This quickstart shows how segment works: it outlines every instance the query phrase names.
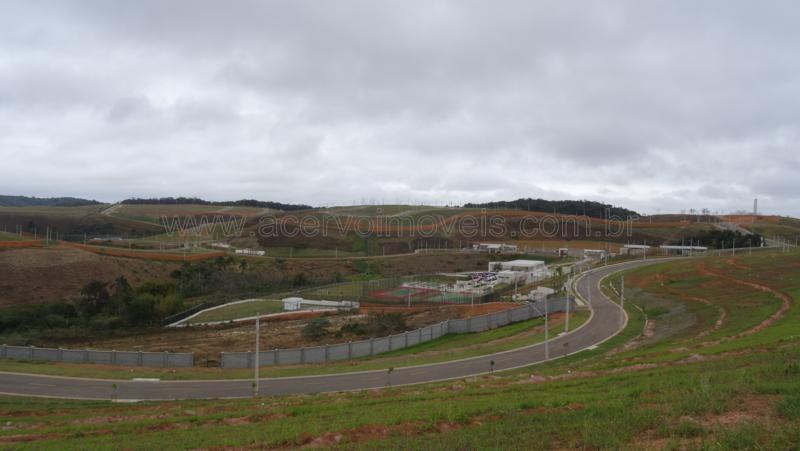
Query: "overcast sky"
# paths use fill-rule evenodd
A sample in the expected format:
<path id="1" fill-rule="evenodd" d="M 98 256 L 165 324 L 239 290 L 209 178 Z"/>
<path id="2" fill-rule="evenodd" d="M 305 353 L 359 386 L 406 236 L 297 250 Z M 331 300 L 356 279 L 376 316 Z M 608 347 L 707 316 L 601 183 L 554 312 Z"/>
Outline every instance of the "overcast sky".
<path id="1" fill-rule="evenodd" d="M 750 210 L 755 196 L 764 212 L 800 215 L 800 7 L 795 1 L 544 2 L 444 1 L 125 1 L 0 1 L 0 194 L 86 197 L 106 201 L 137 197 L 188 195 L 215 200 L 246 198 L 325 205 L 367 201 L 457 203 L 533 197 L 600 200 L 651 213 L 689 209 Z"/>

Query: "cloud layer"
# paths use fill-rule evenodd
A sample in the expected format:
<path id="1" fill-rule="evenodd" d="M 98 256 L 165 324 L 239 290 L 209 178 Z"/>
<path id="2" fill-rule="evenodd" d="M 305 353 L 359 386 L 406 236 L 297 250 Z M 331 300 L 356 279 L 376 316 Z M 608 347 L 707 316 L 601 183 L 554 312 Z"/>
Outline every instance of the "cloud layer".
<path id="1" fill-rule="evenodd" d="M 325 205 L 367 201 L 449 203 L 533 197 L 603 200 L 647 212 L 708 208 L 723 211 L 750 209 L 755 196 L 765 211 L 800 216 L 800 129 L 800 59 L 795 56 L 800 45 L 800 8 L 793 2 L 681 1 L 656 4 L 648 2 L 502 2 L 244 1 L 225 2 L 179 1 L 4 2 L 0 10 L 0 190 L 5 194 L 71 195 L 113 200 L 134 196 L 193 195 L 211 199 L 254 198 Z"/>

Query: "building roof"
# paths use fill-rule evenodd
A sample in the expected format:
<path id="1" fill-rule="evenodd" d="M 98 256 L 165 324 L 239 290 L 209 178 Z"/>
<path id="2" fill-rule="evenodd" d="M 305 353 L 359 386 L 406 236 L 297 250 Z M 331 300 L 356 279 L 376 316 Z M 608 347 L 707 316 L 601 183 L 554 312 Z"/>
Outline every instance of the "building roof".
<path id="1" fill-rule="evenodd" d="M 502 262 L 494 262 L 499 263 L 504 267 L 533 267 L 545 265 L 545 261 L 533 260 L 529 260 L 520 259 L 516 260 Z"/>
<path id="2" fill-rule="evenodd" d="M 648 249 L 651 247 L 648 245 L 644 245 L 630 244 L 626 244 L 622 247 L 632 249 Z"/>

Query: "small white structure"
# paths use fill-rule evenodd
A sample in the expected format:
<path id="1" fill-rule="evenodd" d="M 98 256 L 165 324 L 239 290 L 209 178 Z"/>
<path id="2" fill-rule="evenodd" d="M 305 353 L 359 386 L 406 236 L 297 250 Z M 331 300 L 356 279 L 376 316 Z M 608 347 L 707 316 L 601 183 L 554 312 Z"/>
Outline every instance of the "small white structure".
<path id="1" fill-rule="evenodd" d="M 495 253 L 511 253 L 518 252 L 518 246 L 502 243 L 480 243 L 478 244 L 473 244 L 473 250 L 480 252 Z"/>
<path id="2" fill-rule="evenodd" d="M 597 258 L 601 259 L 606 257 L 609 253 L 605 250 L 599 249 L 584 249 L 583 254 L 584 254 L 584 258 Z"/>
<path id="3" fill-rule="evenodd" d="M 237 249 L 234 253 L 238 255 L 257 256 L 264 256 L 266 251 L 247 249 Z"/>
<path id="4" fill-rule="evenodd" d="M 569 255 L 569 249 L 565 247 L 563 247 L 558 249 L 558 256 L 561 257 L 565 257 Z"/>
<path id="5" fill-rule="evenodd" d="M 548 296 L 555 293 L 553 289 L 548 287 L 540 286 L 533 290 L 529 293 L 528 300 L 539 301 L 544 300 Z"/>
<path id="6" fill-rule="evenodd" d="M 283 305 L 283 311 L 296 311 L 301 309 L 303 299 L 299 297 L 291 297 L 282 299 Z"/>

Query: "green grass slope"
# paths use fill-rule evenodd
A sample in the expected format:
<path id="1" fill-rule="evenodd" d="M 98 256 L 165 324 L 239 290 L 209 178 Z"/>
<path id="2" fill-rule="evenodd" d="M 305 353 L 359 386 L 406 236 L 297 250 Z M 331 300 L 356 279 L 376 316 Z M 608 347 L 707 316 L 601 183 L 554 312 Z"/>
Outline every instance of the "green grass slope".
<path id="1" fill-rule="evenodd" d="M 367 392 L 236 400 L 142 403 L 127 407 L 110 403 L 0 398 L 0 414 L 6 422 L 0 433 L 0 442 L 17 448 L 55 449 L 254 448 L 342 447 L 348 449 L 541 449 L 561 448 L 620 449 L 794 449 L 800 441 L 800 313 L 795 303 L 800 295 L 800 254 L 769 254 L 731 258 L 692 260 L 636 270 L 626 275 L 629 326 L 622 334 L 597 348 L 546 364 L 502 374 L 420 386 L 400 387 Z M 611 278 L 607 288 L 620 282 Z"/>

